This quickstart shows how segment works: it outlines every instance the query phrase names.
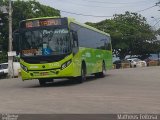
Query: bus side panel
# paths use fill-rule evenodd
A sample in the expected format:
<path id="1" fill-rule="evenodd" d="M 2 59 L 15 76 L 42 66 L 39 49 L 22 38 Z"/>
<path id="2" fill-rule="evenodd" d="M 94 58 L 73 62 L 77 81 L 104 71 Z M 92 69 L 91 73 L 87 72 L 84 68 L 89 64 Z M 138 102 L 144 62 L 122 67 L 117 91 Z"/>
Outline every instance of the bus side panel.
<path id="1" fill-rule="evenodd" d="M 93 58 L 92 54 L 94 53 L 91 53 L 92 50 L 88 48 L 80 47 L 79 46 L 79 51 L 74 55 L 73 60 L 73 62 L 74 66 L 73 64 L 74 68 L 74 76 L 80 76 L 81 74 L 81 69 L 83 60 L 84 61 L 86 65 L 87 71 L 87 73 L 92 73 L 91 69 L 92 70 L 93 69 L 92 64 L 94 62 L 91 58 L 91 55 Z"/>
<path id="2" fill-rule="evenodd" d="M 81 47 L 80 46 L 79 51 L 73 58 L 74 68 L 74 75 L 76 76 L 80 76 L 81 74 L 81 67 L 82 61 L 85 61 L 86 65 L 87 73 L 88 75 L 94 73 L 101 72 L 102 70 L 102 63 L 104 59 L 107 70 L 112 68 L 112 52 L 110 51 L 96 49 L 88 48 Z"/>
<path id="3" fill-rule="evenodd" d="M 72 62 L 73 60 L 73 77 L 76 77 L 81 75 L 81 53 L 79 50 L 73 57 Z"/>
<path id="4" fill-rule="evenodd" d="M 106 63 L 105 61 L 106 65 L 106 69 L 108 70 L 112 69 L 113 64 L 112 59 L 112 51 L 106 51 L 106 58 L 105 56 Z"/>
<path id="5" fill-rule="evenodd" d="M 112 68 L 112 51 L 97 49 L 93 49 L 94 51 L 94 57 L 95 61 L 94 59 L 95 66 L 94 67 L 94 71 L 91 72 L 93 73 L 102 72 L 102 64 L 104 60 L 107 71 L 108 70 Z"/>

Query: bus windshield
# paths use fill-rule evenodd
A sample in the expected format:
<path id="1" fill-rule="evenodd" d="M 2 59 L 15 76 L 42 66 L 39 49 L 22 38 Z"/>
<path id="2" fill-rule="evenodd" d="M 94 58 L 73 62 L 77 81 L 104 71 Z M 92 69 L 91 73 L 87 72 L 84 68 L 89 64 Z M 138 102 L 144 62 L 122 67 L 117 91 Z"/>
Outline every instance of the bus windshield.
<path id="1" fill-rule="evenodd" d="M 69 34 L 69 32 L 67 28 L 54 28 L 48 27 L 46 28 L 41 28 L 25 29 L 21 32 L 20 43 L 21 52 L 21 56 L 44 56 L 51 55 L 66 54 L 70 52 L 71 50 L 71 44 Z"/>

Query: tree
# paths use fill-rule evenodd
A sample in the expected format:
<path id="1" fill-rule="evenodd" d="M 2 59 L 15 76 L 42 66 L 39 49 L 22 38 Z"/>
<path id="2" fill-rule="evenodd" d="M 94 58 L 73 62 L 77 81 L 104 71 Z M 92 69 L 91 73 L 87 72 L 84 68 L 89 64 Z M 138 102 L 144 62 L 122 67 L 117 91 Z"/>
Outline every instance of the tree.
<path id="1" fill-rule="evenodd" d="M 114 18 L 109 20 L 110 19 L 107 19 L 98 23 L 86 23 L 88 24 L 99 29 L 104 31 L 105 32 L 110 33 L 112 40 L 113 51 L 120 59 L 124 59 L 126 55 L 140 55 L 141 57 L 145 56 L 151 52 L 151 51 L 149 48 L 152 46 L 146 47 L 146 46 L 150 45 L 155 38 L 155 32 L 152 30 L 150 25 L 148 23 L 147 25 L 146 19 L 139 14 L 135 13 L 125 12 L 125 14 L 119 14 L 114 15 Z"/>
<path id="2" fill-rule="evenodd" d="M 13 21 L 13 31 L 17 29 L 19 25 L 19 22 L 22 20 L 33 18 L 40 17 L 45 17 L 56 16 L 60 16 L 60 11 L 48 6 L 43 5 L 38 2 L 34 0 L 35 1 L 26 1 L 16 0 L 18 1 L 13 1 L 12 3 L 13 11 L 12 15 Z M 3 20 L 3 22 L 4 26 L 0 30 L 1 36 L 0 36 L 2 43 L 3 47 L 2 45 L 4 51 L 8 51 L 8 14 L 7 16 L 1 13 L 0 12 L 0 16 Z M 5 5 L 7 6 L 8 4 L 6 0 L 5 1 L 1 0 L 0 1 L 1 5 Z"/>
<path id="3" fill-rule="evenodd" d="M 47 17 L 56 16 L 60 16 L 60 11 L 48 6 L 43 5 L 38 2 L 34 0 L 27 1 L 17 0 L 12 2 L 13 11 L 12 15 L 13 21 L 13 31 L 17 29 L 19 25 L 19 22 L 22 20 L 33 18 L 40 17 Z M 8 51 L 8 14 L 5 13 L 5 15 L 0 9 L 0 17 L 2 20 L 0 22 L 4 25 L 0 26 L 0 45 L 2 45 L 2 49 L 4 52 L 5 53 Z M 0 0 L 0 7 L 4 6 L 8 6 L 8 0 Z M 4 53 L 1 58 L 4 58 L 5 54 Z"/>

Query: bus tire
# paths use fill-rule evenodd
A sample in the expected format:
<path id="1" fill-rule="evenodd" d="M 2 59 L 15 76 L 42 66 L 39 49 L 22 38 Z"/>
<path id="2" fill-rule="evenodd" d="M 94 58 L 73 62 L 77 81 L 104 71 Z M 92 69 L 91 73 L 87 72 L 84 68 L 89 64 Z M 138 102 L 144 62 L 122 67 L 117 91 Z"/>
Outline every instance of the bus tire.
<path id="1" fill-rule="evenodd" d="M 78 77 L 77 80 L 78 78 L 78 83 L 83 83 L 86 79 L 86 69 L 85 64 L 82 64 L 81 71 L 81 76 Z"/>
<path id="2" fill-rule="evenodd" d="M 95 73 L 95 75 L 97 78 L 101 78 L 105 77 L 106 73 L 106 68 L 104 60 L 102 63 L 102 71 L 98 73 Z"/>
<path id="3" fill-rule="evenodd" d="M 39 79 L 39 82 L 40 86 L 45 86 L 47 82 L 52 83 L 54 82 L 54 79 L 52 78 L 42 78 L 44 79 Z"/>
<path id="4" fill-rule="evenodd" d="M 39 81 L 40 86 L 45 86 L 46 84 L 46 80 L 42 79 L 38 79 Z"/>

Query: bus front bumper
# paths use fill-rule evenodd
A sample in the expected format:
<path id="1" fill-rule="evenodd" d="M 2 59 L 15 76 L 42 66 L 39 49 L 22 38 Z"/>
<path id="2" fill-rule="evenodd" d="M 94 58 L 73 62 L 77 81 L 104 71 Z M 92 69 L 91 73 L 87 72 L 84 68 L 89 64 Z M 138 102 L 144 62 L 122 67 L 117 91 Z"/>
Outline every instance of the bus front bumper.
<path id="1" fill-rule="evenodd" d="M 40 71 L 42 70 L 36 71 L 26 71 L 28 72 L 24 71 L 21 67 L 21 74 L 23 82 L 25 80 L 37 79 L 46 78 L 64 78 L 74 76 L 73 71 L 73 64 L 70 64 L 69 66 L 63 69 L 61 68 L 54 69 L 52 70 L 46 70 Z"/>

